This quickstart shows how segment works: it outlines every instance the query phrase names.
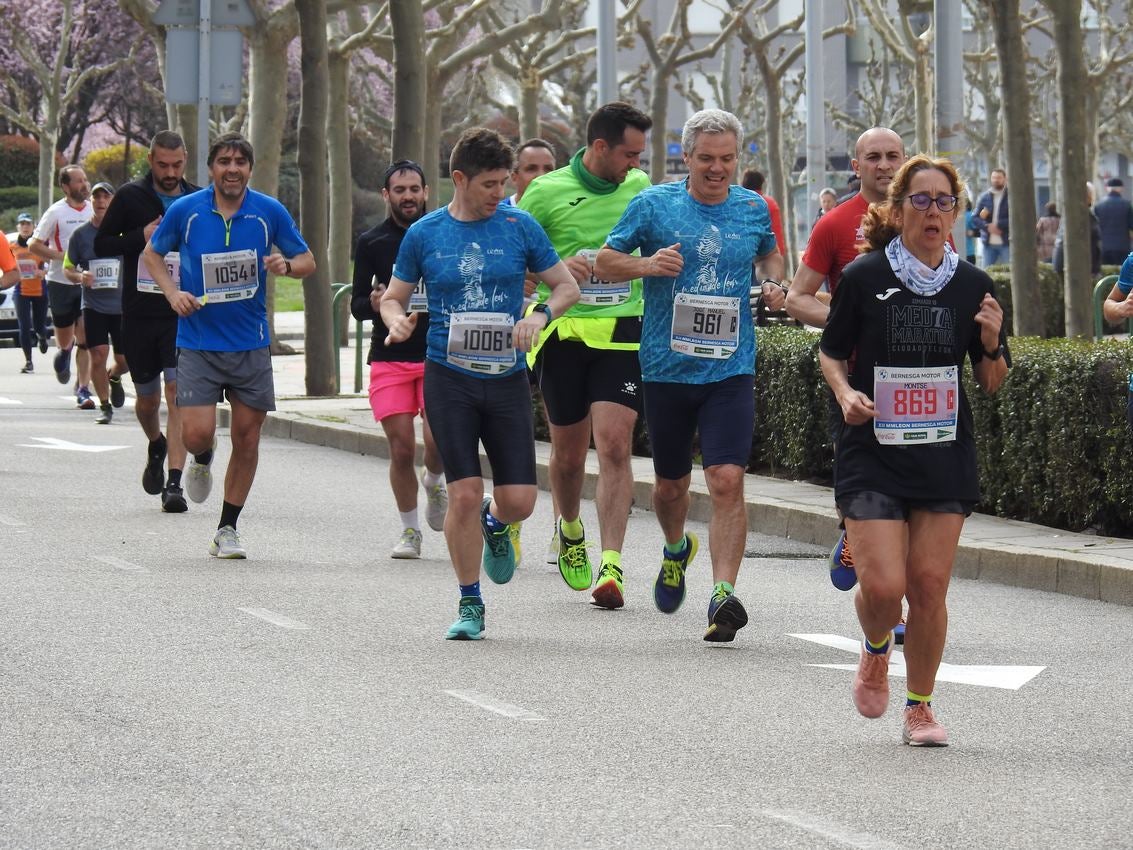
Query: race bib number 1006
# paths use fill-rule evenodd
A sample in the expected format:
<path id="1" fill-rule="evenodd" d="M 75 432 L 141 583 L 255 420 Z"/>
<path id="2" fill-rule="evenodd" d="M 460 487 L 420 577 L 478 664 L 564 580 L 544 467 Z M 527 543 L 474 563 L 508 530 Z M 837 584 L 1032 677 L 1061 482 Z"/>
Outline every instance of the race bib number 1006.
<path id="1" fill-rule="evenodd" d="M 516 364 L 516 353 L 513 341 L 514 318 L 509 314 L 490 312 L 451 313 L 448 339 L 447 358 L 450 363 L 467 370 L 490 375 L 504 374 Z"/>

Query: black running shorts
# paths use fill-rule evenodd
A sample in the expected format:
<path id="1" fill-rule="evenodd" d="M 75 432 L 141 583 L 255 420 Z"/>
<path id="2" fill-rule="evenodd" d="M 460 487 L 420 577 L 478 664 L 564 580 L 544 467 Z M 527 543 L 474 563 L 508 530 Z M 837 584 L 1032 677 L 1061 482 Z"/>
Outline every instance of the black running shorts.
<path id="1" fill-rule="evenodd" d="M 67 328 L 73 326 L 81 316 L 81 297 L 82 286 L 54 281 L 48 281 L 47 286 L 53 325 L 58 328 Z"/>
<path id="2" fill-rule="evenodd" d="M 82 312 L 83 316 L 86 341 L 88 348 L 113 344 L 115 353 L 124 355 L 121 325 L 121 316 L 108 314 L 89 308 L 84 308 Z"/>
<path id="3" fill-rule="evenodd" d="M 975 504 L 956 500 L 907 499 L 888 495 L 873 491 L 863 491 L 844 495 L 836 500 L 837 508 L 844 518 L 858 521 L 877 520 L 890 520 L 907 521 L 912 510 L 921 510 L 934 513 L 960 514 L 966 517 L 972 513 Z"/>
<path id="4" fill-rule="evenodd" d="M 638 352 L 634 350 L 600 349 L 592 348 L 577 340 L 561 340 L 556 335 L 540 349 L 535 366 L 536 381 L 545 403 L 550 423 L 559 426 L 568 426 L 582 421 L 589 415 L 590 407 L 594 402 L 613 402 L 632 409 L 640 415 L 642 408 L 641 379 Z"/>
<path id="5" fill-rule="evenodd" d="M 167 383 L 176 382 L 177 352 L 176 342 L 178 326 L 176 317 L 163 318 L 137 317 L 126 313 L 123 317 L 123 350 L 135 387 L 152 385 L 159 377 L 164 376 Z"/>

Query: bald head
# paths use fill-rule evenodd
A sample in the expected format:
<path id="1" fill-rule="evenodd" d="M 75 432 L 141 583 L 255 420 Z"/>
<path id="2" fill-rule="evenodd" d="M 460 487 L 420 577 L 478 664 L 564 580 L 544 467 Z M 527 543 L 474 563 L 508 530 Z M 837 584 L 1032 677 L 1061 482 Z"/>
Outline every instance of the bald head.
<path id="1" fill-rule="evenodd" d="M 895 173 L 906 160 L 904 145 L 899 135 L 889 128 L 875 127 L 867 130 L 859 136 L 855 148 L 855 157 L 852 162 L 854 170 L 861 180 L 861 193 L 869 203 L 878 203 L 884 200 L 890 183 Z"/>

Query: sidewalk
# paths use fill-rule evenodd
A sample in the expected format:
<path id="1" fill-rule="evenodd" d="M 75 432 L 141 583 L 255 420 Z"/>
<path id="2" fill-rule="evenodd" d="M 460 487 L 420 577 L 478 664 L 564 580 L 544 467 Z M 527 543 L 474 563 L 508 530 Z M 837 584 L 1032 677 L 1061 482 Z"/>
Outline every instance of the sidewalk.
<path id="1" fill-rule="evenodd" d="M 974 513 L 965 524 L 953 572 L 958 577 L 1053 592 L 1133 606 L 1133 540 L 1080 534 Z M 265 434 L 362 454 L 388 457 L 388 446 L 380 426 L 373 419 L 366 395 L 346 394 L 330 398 L 306 398 L 304 357 L 300 354 L 273 358 L 278 408 L 265 423 Z M 745 489 L 750 530 L 828 547 L 833 546 L 838 532 L 831 488 L 748 474 Z M 654 473 L 649 458 L 633 458 L 636 506 L 649 508 Z M 303 318 L 302 313 L 277 314 L 276 327 L 280 339 L 302 350 Z M 694 471 L 690 517 L 704 522 L 710 517 L 710 501 L 701 475 Z M 340 349 L 342 387 L 353 388 L 355 349 L 351 347 Z M 549 443 L 536 443 L 536 456 L 540 487 L 547 490 Z M 598 468 L 596 453 L 589 453 L 583 496 L 593 500 Z M 367 328 L 364 346 L 370 344 Z"/>

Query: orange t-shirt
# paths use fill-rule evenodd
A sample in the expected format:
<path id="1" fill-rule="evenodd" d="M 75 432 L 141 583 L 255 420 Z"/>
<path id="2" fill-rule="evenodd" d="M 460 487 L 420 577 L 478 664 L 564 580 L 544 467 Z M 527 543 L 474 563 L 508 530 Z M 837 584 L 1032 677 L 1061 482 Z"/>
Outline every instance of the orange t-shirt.
<path id="1" fill-rule="evenodd" d="M 28 248 L 20 246 L 18 242 L 7 243 L 14 258 L 14 262 L 20 270 L 20 278 L 19 291 L 22 296 L 35 297 L 43 294 L 43 271 L 41 259 L 32 254 Z"/>

